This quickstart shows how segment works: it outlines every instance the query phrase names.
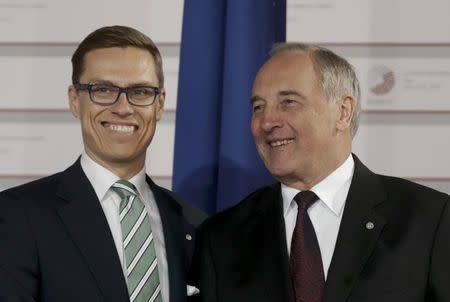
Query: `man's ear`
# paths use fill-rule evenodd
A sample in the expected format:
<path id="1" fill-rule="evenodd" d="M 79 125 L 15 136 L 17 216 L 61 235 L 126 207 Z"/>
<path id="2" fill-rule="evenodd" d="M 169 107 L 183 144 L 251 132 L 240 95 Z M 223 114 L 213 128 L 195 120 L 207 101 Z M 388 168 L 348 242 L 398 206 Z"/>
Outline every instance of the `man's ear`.
<path id="1" fill-rule="evenodd" d="M 354 96 L 345 95 L 338 103 L 338 109 L 339 113 L 337 125 L 337 129 L 340 131 L 344 131 L 348 129 L 350 129 L 353 116 L 355 114 L 356 106 L 356 100 L 352 97 Z"/>
<path id="2" fill-rule="evenodd" d="M 164 89 L 162 89 L 160 94 L 157 98 L 156 103 L 156 120 L 158 121 L 160 120 L 164 109 L 165 99 L 166 93 Z"/>
<path id="3" fill-rule="evenodd" d="M 73 85 L 70 85 L 68 88 L 68 94 L 70 111 L 71 111 L 74 117 L 79 118 L 80 114 L 80 102 L 78 92 Z"/>

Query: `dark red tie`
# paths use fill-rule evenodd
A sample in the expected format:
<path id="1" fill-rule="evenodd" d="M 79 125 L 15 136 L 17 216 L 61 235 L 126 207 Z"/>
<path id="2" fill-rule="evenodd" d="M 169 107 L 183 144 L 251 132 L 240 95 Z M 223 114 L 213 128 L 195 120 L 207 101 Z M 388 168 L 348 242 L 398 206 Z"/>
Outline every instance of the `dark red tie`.
<path id="1" fill-rule="evenodd" d="M 292 239 L 290 258 L 290 271 L 294 289 L 296 302 L 320 302 L 323 294 L 325 281 L 324 277 L 322 260 L 320 250 L 314 228 L 308 215 L 307 210 L 312 204 L 318 200 L 317 196 L 314 192 L 308 191 L 304 191 L 297 194 L 294 198 L 298 205 L 298 210 L 297 219 Z"/>

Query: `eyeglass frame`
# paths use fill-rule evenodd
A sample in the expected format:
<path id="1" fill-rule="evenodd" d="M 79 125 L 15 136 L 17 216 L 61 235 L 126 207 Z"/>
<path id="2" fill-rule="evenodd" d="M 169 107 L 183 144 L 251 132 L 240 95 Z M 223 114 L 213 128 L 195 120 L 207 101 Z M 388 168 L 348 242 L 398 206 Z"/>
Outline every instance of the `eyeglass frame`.
<path id="1" fill-rule="evenodd" d="M 121 94 L 124 92 L 128 103 L 131 105 L 139 107 L 144 107 L 153 105 L 156 99 L 162 92 L 162 88 L 152 86 L 148 85 L 139 85 L 127 87 L 122 87 L 115 85 L 111 84 L 91 83 L 84 84 L 82 83 L 76 83 L 72 86 L 78 91 L 87 90 L 89 95 L 90 100 L 94 103 L 98 105 L 105 106 L 110 106 L 116 104 L 119 99 Z M 117 88 L 119 89 L 118 94 L 114 102 L 110 103 L 101 103 L 94 101 L 92 94 L 92 87 L 97 85 L 102 85 Z M 136 104 L 131 101 L 128 95 L 129 90 L 136 88 L 149 88 L 154 89 L 155 95 L 151 103 L 143 105 L 141 104 Z"/>

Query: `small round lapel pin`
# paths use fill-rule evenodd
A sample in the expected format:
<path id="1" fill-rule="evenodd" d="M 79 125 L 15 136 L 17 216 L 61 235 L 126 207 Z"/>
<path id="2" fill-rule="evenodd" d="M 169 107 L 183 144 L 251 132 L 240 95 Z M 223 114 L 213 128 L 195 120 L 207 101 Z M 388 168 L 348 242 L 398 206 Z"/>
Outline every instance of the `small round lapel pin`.
<path id="1" fill-rule="evenodd" d="M 370 222 L 367 222 L 365 226 L 366 228 L 366 229 L 370 230 L 374 229 L 375 226 L 373 222 L 369 221 Z"/>

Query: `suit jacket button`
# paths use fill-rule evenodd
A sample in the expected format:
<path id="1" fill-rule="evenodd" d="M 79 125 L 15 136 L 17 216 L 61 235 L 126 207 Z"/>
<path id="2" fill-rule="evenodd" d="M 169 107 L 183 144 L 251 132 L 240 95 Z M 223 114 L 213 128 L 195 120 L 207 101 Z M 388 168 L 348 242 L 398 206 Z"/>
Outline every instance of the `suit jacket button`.
<path id="1" fill-rule="evenodd" d="M 374 223 L 372 222 L 367 222 L 366 225 L 366 229 L 371 230 L 375 227 Z"/>
<path id="2" fill-rule="evenodd" d="M 186 234 L 186 237 L 185 238 L 190 241 L 191 239 L 192 241 L 192 236 L 190 234 Z"/>

